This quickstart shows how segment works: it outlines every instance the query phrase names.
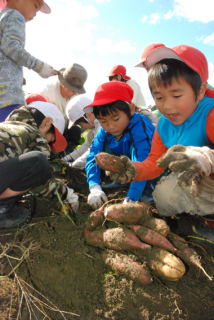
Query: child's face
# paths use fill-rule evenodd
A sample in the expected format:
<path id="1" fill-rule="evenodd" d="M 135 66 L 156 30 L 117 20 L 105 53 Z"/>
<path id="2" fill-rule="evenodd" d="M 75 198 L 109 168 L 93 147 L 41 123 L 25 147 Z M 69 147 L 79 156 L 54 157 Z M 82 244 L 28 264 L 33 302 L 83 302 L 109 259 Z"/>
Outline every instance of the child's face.
<path id="1" fill-rule="evenodd" d="M 40 10 L 42 3 L 38 0 L 19 0 L 17 3 L 17 9 L 24 17 L 26 22 L 33 20 L 33 19 L 36 15 L 36 13 Z"/>
<path id="2" fill-rule="evenodd" d="M 124 131 L 129 124 L 130 121 L 126 113 L 122 111 L 118 110 L 116 111 L 111 113 L 111 114 L 104 116 L 101 115 L 97 116 L 97 118 L 100 124 L 104 130 L 110 133 L 116 137 L 119 137 Z M 134 112 L 133 113 L 131 112 L 132 116 Z"/>
<path id="3" fill-rule="evenodd" d="M 184 78 L 180 77 L 178 82 L 175 78 L 172 82 L 171 85 L 158 87 L 156 86 L 152 86 L 153 95 L 156 105 L 160 112 L 174 124 L 179 125 L 185 122 L 192 114 L 197 109 L 198 100 L 201 100 L 203 98 L 203 94 L 201 94 L 200 90 L 196 100 L 195 94 L 192 88 L 188 82 Z"/>
<path id="4" fill-rule="evenodd" d="M 46 117 L 42 122 L 40 126 L 39 125 L 39 129 L 40 133 L 44 135 L 46 139 L 49 144 L 53 143 L 55 140 L 55 134 L 51 132 L 47 132 L 50 130 L 51 125 L 53 121 L 51 117 Z"/>

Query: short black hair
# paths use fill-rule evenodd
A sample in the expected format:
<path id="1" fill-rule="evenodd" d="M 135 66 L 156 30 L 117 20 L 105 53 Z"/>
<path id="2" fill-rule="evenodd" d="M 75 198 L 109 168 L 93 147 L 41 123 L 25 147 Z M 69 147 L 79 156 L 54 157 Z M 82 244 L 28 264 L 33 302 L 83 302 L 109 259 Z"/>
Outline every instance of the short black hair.
<path id="1" fill-rule="evenodd" d="M 125 113 L 130 120 L 132 116 L 131 113 L 129 106 L 129 105 L 127 102 L 119 100 L 112 102 L 108 104 L 103 105 L 93 106 L 93 111 L 94 115 L 96 118 L 100 115 L 105 116 L 111 114 L 112 112 L 116 112 L 118 110 L 125 112 Z"/>
<path id="2" fill-rule="evenodd" d="M 123 77 L 121 73 L 120 77 L 121 75 L 121 80 L 118 80 L 118 75 L 114 75 L 109 77 L 109 81 L 115 80 L 123 82 L 127 82 L 128 81 L 124 78 Z"/>
<path id="3" fill-rule="evenodd" d="M 172 83 L 173 79 L 177 80 L 179 83 L 179 78 L 184 78 L 189 84 L 192 88 L 195 94 L 196 99 L 202 83 L 202 81 L 200 75 L 188 66 L 182 61 L 175 59 L 163 59 L 151 67 L 151 68 L 148 73 L 148 80 L 151 93 L 153 96 L 152 86 L 155 85 L 158 87 L 162 86 L 162 85 L 166 87 Z"/>
<path id="4" fill-rule="evenodd" d="M 81 117 L 77 119 L 74 124 L 76 125 L 82 123 L 88 123 L 88 121 L 83 117 Z M 87 119 L 87 116 L 86 117 Z"/>

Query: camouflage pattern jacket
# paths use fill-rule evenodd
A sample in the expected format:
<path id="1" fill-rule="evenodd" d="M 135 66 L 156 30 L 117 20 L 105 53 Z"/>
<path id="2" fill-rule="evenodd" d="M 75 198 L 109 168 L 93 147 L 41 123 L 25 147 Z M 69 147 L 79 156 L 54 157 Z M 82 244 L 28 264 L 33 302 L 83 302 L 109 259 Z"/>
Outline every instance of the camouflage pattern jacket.
<path id="1" fill-rule="evenodd" d="M 0 162 L 4 161 L 8 159 L 13 158 L 31 151 L 39 151 L 46 155 L 47 160 L 50 155 L 50 147 L 44 135 L 41 134 L 38 128 L 34 118 L 30 112 L 30 107 L 23 106 L 19 109 L 15 110 L 6 118 L 5 122 L 0 123 Z M 56 195 L 56 191 L 58 191 L 61 197 L 65 198 L 67 193 L 67 189 L 65 185 L 59 181 L 54 178 L 52 178 L 43 185 L 41 185 L 30 190 L 30 192 L 36 196 L 41 196 L 46 198 L 51 199 Z"/>

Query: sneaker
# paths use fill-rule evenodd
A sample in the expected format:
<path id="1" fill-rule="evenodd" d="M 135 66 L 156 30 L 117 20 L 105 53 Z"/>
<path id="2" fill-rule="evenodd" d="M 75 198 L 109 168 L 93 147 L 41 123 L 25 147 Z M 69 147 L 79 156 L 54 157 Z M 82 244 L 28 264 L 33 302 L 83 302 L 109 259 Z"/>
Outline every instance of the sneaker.
<path id="1" fill-rule="evenodd" d="M 3 228 L 7 228 L 18 227 L 23 226 L 29 222 L 31 218 L 31 213 L 27 208 L 23 207 L 18 207 L 16 206 L 4 213 L 0 213 L 0 229 Z"/>
<path id="2" fill-rule="evenodd" d="M 112 181 L 112 182 L 104 184 L 101 185 L 101 188 L 104 189 L 118 188 L 121 187 L 129 187 L 130 185 L 130 183 L 121 184 L 116 181 Z"/>
<path id="3" fill-rule="evenodd" d="M 196 234 L 204 239 L 214 243 L 214 229 L 208 226 L 203 222 L 202 222 L 198 225 L 194 226 L 194 229 L 193 229 Z"/>

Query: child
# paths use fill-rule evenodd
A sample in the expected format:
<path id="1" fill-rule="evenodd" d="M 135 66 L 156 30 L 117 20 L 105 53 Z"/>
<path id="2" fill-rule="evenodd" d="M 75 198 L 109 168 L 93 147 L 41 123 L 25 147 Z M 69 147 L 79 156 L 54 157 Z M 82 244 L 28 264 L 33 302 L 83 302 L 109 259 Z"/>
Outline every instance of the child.
<path id="1" fill-rule="evenodd" d="M 84 114 L 83 108 L 93 101 L 85 95 L 81 95 L 73 98 L 68 104 L 66 108 L 66 112 L 69 122 L 68 128 L 70 128 L 74 125 L 78 126 L 82 129 L 90 129 L 87 135 L 87 139 L 82 145 L 72 152 L 66 156 L 61 159 L 66 162 L 74 161 L 68 164 L 74 168 L 85 169 L 86 160 L 87 154 L 88 156 L 90 146 L 100 127 L 99 123 L 92 112 Z"/>
<path id="2" fill-rule="evenodd" d="M 101 206 L 102 200 L 107 202 L 107 198 L 105 194 L 101 189 L 100 182 L 100 169 L 95 162 L 95 155 L 103 151 L 117 155 L 125 155 L 136 161 L 142 161 L 146 159 L 149 153 L 151 146 L 151 142 L 154 131 L 154 127 L 149 119 L 142 115 L 135 113 L 135 105 L 131 102 L 133 97 L 133 91 L 131 87 L 125 83 L 116 81 L 100 84 L 95 94 L 94 101 L 88 106 L 84 108 L 84 112 L 91 112 L 93 111 L 101 126 L 101 127 L 91 146 L 89 155 L 87 157 L 86 168 L 87 178 L 89 185 L 90 193 L 88 197 L 88 203 L 95 209 Z M 128 193 L 125 200 L 125 203 L 139 200 L 143 192 L 146 185 L 146 181 L 137 182 L 131 183 Z"/>
<path id="3" fill-rule="evenodd" d="M 155 203 L 160 215 L 165 216 L 170 216 L 184 212 L 203 216 L 207 225 L 214 226 L 213 204 L 214 182 L 212 175 L 214 171 L 214 132 L 213 128 L 214 116 L 214 91 L 206 88 L 208 77 L 208 66 L 207 61 L 203 53 L 192 47 L 185 45 L 181 45 L 171 49 L 166 47 L 162 48 L 157 48 L 151 51 L 146 58 L 146 63 L 150 70 L 148 74 L 149 86 L 157 107 L 163 115 L 160 118 L 153 138 L 151 151 L 147 159 L 141 163 L 135 161 L 136 175 L 134 181 L 138 181 L 150 179 L 157 177 L 163 172 L 164 168 L 169 167 L 173 172 L 167 177 L 163 177 L 160 182 L 156 187 L 153 195 Z M 196 230 L 197 233 L 213 241 L 214 239 L 214 230 L 209 228 L 204 224 Z M 121 181 L 117 176 L 112 175 L 112 179 Z M 127 182 L 127 178 L 122 181 Z"/>
<path id="4" fill-rule="evenodd" d="M 0 13 L 0 37 L 1 41 L 0 48 L 0 63 L 1 67 L 0 78 L 0 122 L 4 121 L 5 119 L 12 110 L 17 109 L 21 105 L 26 103 L 25 100 L 22 88 L 23 82 L 23 72 L 22 67 L 24 66 L 37 72 L 41 77 L 46 78 L 58 74 L 52 67 L 30 55 L 24 48 L 25 42 L 25 23 L 33 19 L 38 11 L 45 13 L 50 13 L 51 11 L 47 4 L 42 0 L 7 0 L 6 6 Z"/>
<path id="5" fill-rule="evenodd" d="M 119 81 L 127 83 L 132 89 L 133 89 L 134 93 L 132 101 L 137 107 L 142 108 L 146 108 L 146 102 L 139 85 L 135 80 L 130 77 L 126 75 L 126 68 L 122 65 L 115 65 L 111 70 L 108 76 L 109 77 L 109 81 Z"/>
<path id="6" fill-rule="evenodd" d="M 54 179 L 52 175 L 51 168 L 47 160 L 50 155 L 50 151 L 62 152 L 68 144 L 62 134 L 64 129 L 65 122 L 63 116 L 55 105 L 45 102 L 34 102 L 29 106 L 24 106 L 14 111 L 7 117 L 6 121 L 0 124 L 0 178 L 1 182 L 0 187 L 0 228 L 5 228 L 19 226 L 29 221 L 30 215 L 29 210 L 15 206 L 22 196 L 28 191 L 34 195 L 41 196 L 51 199 L 56 198 L 56 192 L 57 190 L 63 201 L 70 203 L 74 211 L 78 211 L 78 196 L 74 194 L 73 190 L 67 187 L 61 182 Z"/>

